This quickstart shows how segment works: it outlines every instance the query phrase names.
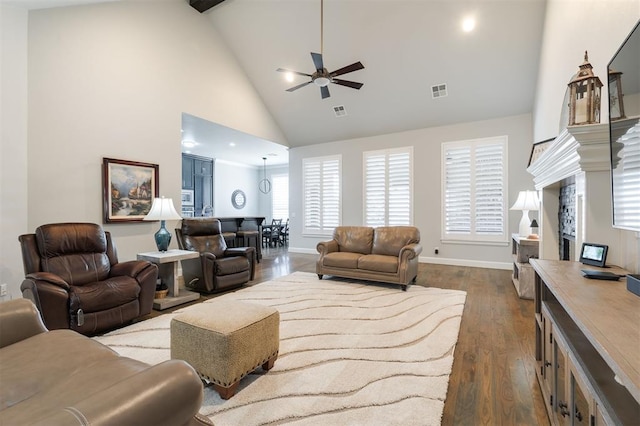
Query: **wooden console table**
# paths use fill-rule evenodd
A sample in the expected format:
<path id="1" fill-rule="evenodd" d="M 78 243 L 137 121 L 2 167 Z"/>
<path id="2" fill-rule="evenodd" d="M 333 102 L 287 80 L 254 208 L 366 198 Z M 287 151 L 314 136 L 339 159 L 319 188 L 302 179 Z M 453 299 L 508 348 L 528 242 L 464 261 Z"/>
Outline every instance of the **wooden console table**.
<path id="1" fill-rule="evenodd" d="M 555 425 L 574 424 L 603 425 L 637 425 L 640 418 L 640 298 L 626 289 L 626 277 L 616 281 L 587 279 L 581 274 L 581 269 L 603 270 L 622 275 L 628 272 L 618 268 L 597 268 L 576 262 L 530 259 L 535 272 L 535 292 L 534 296 L 536 337 L 535 356 L 538 366 L 536 372 L 551 423 Z"/>

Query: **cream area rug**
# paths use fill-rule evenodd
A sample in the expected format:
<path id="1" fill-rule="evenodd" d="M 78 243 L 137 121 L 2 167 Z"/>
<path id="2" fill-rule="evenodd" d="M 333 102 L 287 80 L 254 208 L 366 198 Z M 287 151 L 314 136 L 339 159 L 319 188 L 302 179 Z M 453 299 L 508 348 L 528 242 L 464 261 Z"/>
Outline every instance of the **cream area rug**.
<path id="1" fill-rule="evenodd" d="M 203 303 L 232 299 L 272 306 L 280 311 L 280 352 L 274 367 L 267 374 L 260 368 L 242 380 L 237 393 L 229 400 L 222 400 L 210 386 L 206 387 L 201 413 L 209 417 L 217 426 L 230 425 L 440 425 L 466 294 L 462 291 L 410 286 L 406 293 L 398 287 L 339 279 L 318 279 L 315 274 L 297 272 L 212 299 Z M 95 339 L 109 346 L 122 355 L 154 365 L 170 358 L 170 321 L 176 315 L 191 308 L 186 308 L 126 327 Z"/>

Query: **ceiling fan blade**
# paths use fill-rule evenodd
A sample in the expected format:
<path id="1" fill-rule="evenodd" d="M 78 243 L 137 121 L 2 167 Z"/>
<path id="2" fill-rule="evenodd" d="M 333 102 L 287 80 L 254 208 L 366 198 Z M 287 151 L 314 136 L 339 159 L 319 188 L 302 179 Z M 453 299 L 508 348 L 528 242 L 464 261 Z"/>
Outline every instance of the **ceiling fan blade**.
<path id="1" fill-rule="evenodd" d="M 321 72 L 324 68 L 322 54 L 311 52 L 312 59 L 316 68 L 317 71 Z"/>
<path id="2" fill-rule="evenodd" d="M 329 90 L 327 86 L 322 86 L 324 87 L 320 87 L 322 99 L 324 99 L 330 97 L 330 95 Z"/>
<path id="3" fill-rule="evenodd" d="M 288 72 L 299 75 L 304 76 L 311 77 L 311 74 L 308 74 L 291 70 L 280 68 L 279 68 L 275 71 L 280 72 Z"/>
<path id="4" fill-rule="evenodd" d="M 330 73 L 332 77 L 348 73 L 362 69 L 364 69 L 364 67 L 362 63 L 358 61 L 358 62 L 352 64 L 345 67 L 339 69 Z"/>
<path id="5" fill-rule="evenodd" d="M 332 79 L 332 82 L 336 84 L 345 86 L 356 89 L 360 89 L 363 85 L 363 83 L 356 82 L 338 79 L 333 78 L 335 79 Z"/>
<path id="6" fill-rule="evenodd" d="M 296 86 L 292 87 L 288 89 L 285 90 L 289 92 L 290 92 L 294 91 L 311 83 L 312 83 L 312 81 L 308 81 L 308 82 L 303 83 Z"/>

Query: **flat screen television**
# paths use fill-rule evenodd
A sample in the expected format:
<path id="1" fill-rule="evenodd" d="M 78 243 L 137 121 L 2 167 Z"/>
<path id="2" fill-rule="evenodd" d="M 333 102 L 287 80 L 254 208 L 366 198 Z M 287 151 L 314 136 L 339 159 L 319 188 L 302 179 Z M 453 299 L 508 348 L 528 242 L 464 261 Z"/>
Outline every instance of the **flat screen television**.
<path id="1" fill-rule="evenodd" d="M 609 122 L 612 195 L 612 215 L 614 227 L 640 232 L 640 21 L 639 21 L 608 64 Z"/>

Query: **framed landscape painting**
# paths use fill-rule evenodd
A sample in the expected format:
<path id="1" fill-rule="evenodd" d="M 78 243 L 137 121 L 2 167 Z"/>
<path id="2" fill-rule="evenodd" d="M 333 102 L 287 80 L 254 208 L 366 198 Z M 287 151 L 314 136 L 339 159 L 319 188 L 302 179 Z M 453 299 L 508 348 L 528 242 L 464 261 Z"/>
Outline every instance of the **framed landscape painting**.
<path id="1" fill-rule="evenodd" d="M 158 164 L 153 164 L 107 158 L 103 158 L 103 207 L 105 223 L 142 221 L 151 208 L 153 200 L 159 193 L 158 179 L 159 169 Z"/>

